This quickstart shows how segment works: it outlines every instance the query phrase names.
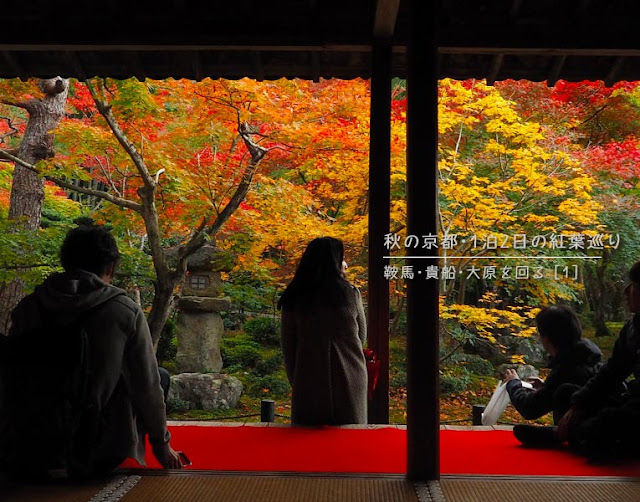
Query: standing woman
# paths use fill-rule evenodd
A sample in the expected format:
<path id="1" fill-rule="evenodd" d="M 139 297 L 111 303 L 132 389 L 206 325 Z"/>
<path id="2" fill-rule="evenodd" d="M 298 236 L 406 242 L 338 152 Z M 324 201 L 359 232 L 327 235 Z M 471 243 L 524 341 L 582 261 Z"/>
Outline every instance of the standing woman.
<path id="1" fill-rule="evenodd" d="M 367 424 L 367 375 L 363 349 L 366 338 L 366 321 L 360 293 L 345 277 L 344 247 L 340 240 L 329 237 L 321 237 L 311 241 L 304 252 L 293 279 L 280 298 L 278 306 L 282 311 L 282 346 L 287 375 L 292 387 L 292 423 L 306 425 Z"/>

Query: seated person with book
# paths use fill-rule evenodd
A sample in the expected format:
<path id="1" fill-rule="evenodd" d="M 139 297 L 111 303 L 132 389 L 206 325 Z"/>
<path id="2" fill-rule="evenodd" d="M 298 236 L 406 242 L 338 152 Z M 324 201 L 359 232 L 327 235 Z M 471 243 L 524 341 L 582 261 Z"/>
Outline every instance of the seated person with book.
<path id="1" fill-rule="evenodd" d="M 570 396 L 558 389 L 564 384 L 584 385 L 597 371 L 601 365 L 602 354 L 599 348 L 591 341 L 582 337 L 581 324 L 576 314 L 568 305 L 559 305 L 543 308 L 535 318 L 542 345 L 549 355 L 550 372 L 545 382 L 538 378 L 530 380 L 533 388 L 525 387 L 514 369 L 506 369 L 505 381 L 511 402 L 517 411 L 527 420 L 539 418 L 550 412 L 553 413 L 554 424 L 558 422 L 568 407 Z M 521 435 L 524 430 L 533 426 L 516 425 L 513 433 L 522 441 Z"/>

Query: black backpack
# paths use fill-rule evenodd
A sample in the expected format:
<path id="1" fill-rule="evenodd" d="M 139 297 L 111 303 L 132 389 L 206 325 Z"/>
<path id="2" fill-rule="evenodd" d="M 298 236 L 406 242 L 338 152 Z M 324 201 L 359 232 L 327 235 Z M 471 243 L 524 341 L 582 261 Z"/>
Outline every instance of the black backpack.
<path id="1" fill-rule="evenodd" d="M 0 343 L 0 469 L 19 479 L 31 481 L 49 481 L 59 479 L 81 479 L 91 476 L 93 469 L 93 452 L 99 440 L 100 418 L 88 398 L 90 370 L 88 352 L 88 336 L 83 324 L 90 312 L 86 312 L 75 324 L 64 326 L 48 323 L 41 328 L 26 331 L 17 336 L 3 337 Z"/>

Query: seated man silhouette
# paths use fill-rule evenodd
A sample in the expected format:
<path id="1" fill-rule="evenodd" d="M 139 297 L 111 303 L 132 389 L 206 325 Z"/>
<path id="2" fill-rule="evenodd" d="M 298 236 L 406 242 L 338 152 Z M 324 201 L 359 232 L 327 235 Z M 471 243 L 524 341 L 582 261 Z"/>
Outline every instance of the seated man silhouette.
<path id="1" fill-rule="evenodd" d="M 105 473 L 116 467 L 129 456 L 144 465 L 145 435 L 148 435 L 154 455 L 164 468 L 181 468 L 180 455 L 170 446 L 170 435 L 167 428 L 163 391 L 148 324 L 140 307 L 121 290 L 111 284 L 119 254 L 115 238 L 102 226 L 80 226 L 69 231 L 60 250 L 60 259 L 65 272 L 52 274 L 29 295 L 22 300 L 13 311 L 9 339 L 48 325 L 70 325 L 80 319 L 87 335 L 88 357 L 91 372 L 87 382 L 89 407 L 98 414 L 99 434 L 95 441 L 92 454 L 93 470 L 98 474 Z M 41 392 L 46 393 L 49 387 L 43 384 Z M 56 381 L 56 374 L 51 374 L 52 381 Z M 33 395 L 30 399 L 37 400 L 39 396 Z M 39 452 L 28 452 L 35 456 Z"/>
<path id="2" fill-rule="evenodd" d="M 611 356 L 592 378 L 582 388 L 569 384 L 561 386 L 558 393 L 569 397 L 568 408 L 556 426 L 527 431 L 521 438 L 522 443 L 535 446 L 546 445 L 560 445 L 566 443 L 574 451 L 594 460 L 603 460 L 615 458 L 640 458 L 640 316 L 640 260 L 632 266 L 629 272 L 630 283 L 625 290 L 625 300 L 632 317 L 622 328 L 615 343 Z"/>
<path id="3" fill-rule="evenodd" d="M 582 337 L 582 328 L 576 313 L 567 305 L 544 307 L 536 317 L 537 328 L 543 348 L 549 355 L 549 366 L 551 370 L 546 380 L 530 379 L 533 388 L 524 387 L 515 370 L 506 369 L 505 380 L 511 402 L 517 411 L 527 420 L 532 420 L 543 416 L 549 412 L 553 413 L 554 424 L 558 422 L 568 407 L 570 396 L 565 395 L 561 389 L 563 384 L 582 386 L 593 376 L 601 365 L 602 354 L 599 348 L 591 341 Z M 516 425 L 513 433 L 520 439 L 532 426 Z"/>

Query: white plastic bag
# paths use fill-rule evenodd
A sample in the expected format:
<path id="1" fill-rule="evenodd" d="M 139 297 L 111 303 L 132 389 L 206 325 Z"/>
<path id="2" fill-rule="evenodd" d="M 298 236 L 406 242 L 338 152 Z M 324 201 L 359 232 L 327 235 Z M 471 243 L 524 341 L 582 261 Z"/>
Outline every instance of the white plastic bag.
<path id="1" fill-rule="evenodd" d="M 485 408 L 485 410 L 482 414 L 482 424 L 490 426 L 496 424 L 499 418 L 505 410 L 510 401 L 509 395 L 507 391 L 506 384 L 502 382 L 499 382 L 489 402 Z M 522 386 L 528 388 L 534 388 L 531 384 L 525 381 L 521 381 Z"/>

